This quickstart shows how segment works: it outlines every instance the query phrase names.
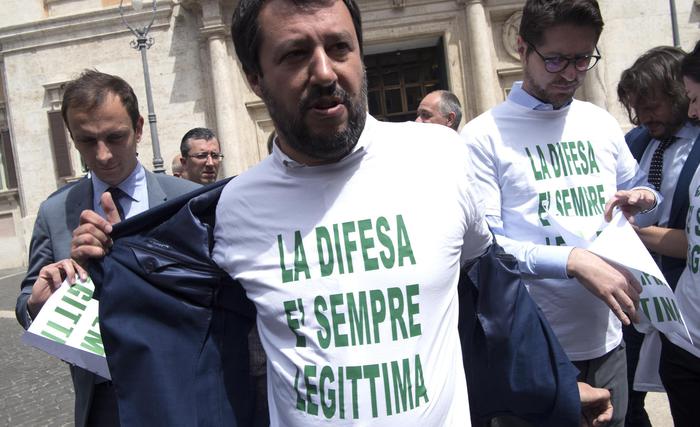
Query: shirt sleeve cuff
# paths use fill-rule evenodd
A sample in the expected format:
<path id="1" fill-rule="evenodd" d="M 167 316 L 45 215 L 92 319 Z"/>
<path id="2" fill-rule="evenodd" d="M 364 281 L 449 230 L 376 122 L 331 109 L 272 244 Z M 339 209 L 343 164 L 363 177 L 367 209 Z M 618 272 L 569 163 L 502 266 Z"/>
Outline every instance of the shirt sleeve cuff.
<path id="1" fill-rule="evenodd" d="M 535 258 L 533 265 L 533 272 L 540 277 L 545 278 L 565 279 L 569 277 L 567 273 L 567 265 L 568 259 L 573 247 L 569 246 L 550 246 L 542 245 L 537 247 Z"/>
<path id="2" fill-rule="evenodd" d="M 635 221 L 638 226 L 643 227 L 655 224 L 659 220 L 660 211 L 661 210 L 657 209 L 663 199 L 660 193 L 653 188 L 646 186 L 636 186 L 629 190 L 645 190 L 650 191 L 654 194 L 655 198 L 655 202 L 653 206 L 646 210 L 640 212 L 635 215 Z"/>

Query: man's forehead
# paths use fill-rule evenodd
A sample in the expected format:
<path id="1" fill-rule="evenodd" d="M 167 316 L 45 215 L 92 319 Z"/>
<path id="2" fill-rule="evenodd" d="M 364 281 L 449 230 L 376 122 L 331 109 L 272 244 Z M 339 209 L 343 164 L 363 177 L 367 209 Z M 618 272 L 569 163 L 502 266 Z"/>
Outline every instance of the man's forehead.
<path id="1" fill-rule="evenodd" d="M 331 16 L 338 17 L 344 15 L 350 18 L 350 28 L 337 28 L 338 32 L 345 31 L 350 31 L 354 33 L 354 28 L 350 11 L 342 0 L 322 0 L 306 1 L 284 0 L 268 0 L 263 5 L 258 16 L 258 24 L 260 28 L 261 37 L 265 32 L 269 32 L 298 23 L 302 23 L 312 28 L 316 26 L 318 19 L 312 18 L 313 15 L 326 13 Z M 281 23 L 276 17 L 272 20 L 267 20 L 263 18 L 273 14 L 278 15 L 284 15 L 285 19 Z"/>
<path id="2" fill-rule="evenodd" d="M 669 97 L 660 89 L 652 87 L 648 87 L 638 94 L 632 94 L 629 99 L 631 105 L 634 109 L 649 108 L 654 108 L 667 101 L 670 101 Z"/>
<path id="3" fill-rule="evenodd" d="M 190 138 L 189 141 L 190 145 L 210 145 L 214 144 L 219 147 L 219 143 L 216 137 L 214 137 L 209 139 L 199 138 Z"/>
<path id="4" fill-rule="evenodd" d="M 540 50 L 552 50 L 556 53 L 565 54 L 587 54 L 592 52 L 597 44 L 598 38 L 595 28 L 588 26 L 571 23 L 561 23 L 544 30 L 542 40 L 536 47 Z"/>

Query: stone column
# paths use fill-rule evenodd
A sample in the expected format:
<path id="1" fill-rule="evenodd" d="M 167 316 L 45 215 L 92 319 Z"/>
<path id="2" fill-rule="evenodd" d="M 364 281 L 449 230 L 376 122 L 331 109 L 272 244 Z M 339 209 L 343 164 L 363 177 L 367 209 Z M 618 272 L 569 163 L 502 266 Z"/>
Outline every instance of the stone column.
<path id="1" fill-rule="evenodd" d="M 206 38 L 209 51 L 211 74 L 211 87 L 214 100 L 216 123 L 216 132 L 225 156 L 225 161 L 222 166 L 223 170 L 219 176 L 229 176 L 239 174 L 248 168 L 249 164 L 247 147 L 244 141 L 240 140 L 237 125 L 240 125 L 235 105 L 236 100 L 240 98 L 236 84 L 240 76 L 237 68 L 228 52 L 227 43 L 229 36 L 228 28 L 222 23 L 201 27 L 201 35 Z"/>
<path id="2" fill-rule="evenodd" d="M 496 74 L 491 58 L 493 47 L 491 32 L 482 0 L 465 0 L 465 6 L 467 21 L 467 30 L 470 46 L 469 78 L 473 79 L 475 89 L 477 114 L 482 113 L 497 104 L 498 97 L 495 91 L 497 87 Z"/>

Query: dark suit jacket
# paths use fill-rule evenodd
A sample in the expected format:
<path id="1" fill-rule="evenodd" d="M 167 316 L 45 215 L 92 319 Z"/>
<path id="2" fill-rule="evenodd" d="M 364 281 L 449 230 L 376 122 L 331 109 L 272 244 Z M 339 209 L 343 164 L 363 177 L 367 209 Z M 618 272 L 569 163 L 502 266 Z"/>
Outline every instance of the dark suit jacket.
<path id="1" fill-rule="evenodd" d="M 120 419 L 126 425 L 211 426 L 250 426 L 254 397 L 249 392 L 247 334 L 255 311 L 241 286 L 211 260 L 216 205 L 224 182 L 220 182 L 169 202 L 117 225 L 113 231 L 114 245 L 109 255 L 91 269 L 100 303 L 100 327 L 114 386 L 117 392 Z M 569 361 L 543 316 L 520 280 L 516 261 L 494 244 L 486 254 L 462 269 L 459 286 L 460 309 L 459 330 L 473 418 L 478 421 L 500 414 L 511 414 L 523 417 L 539 426 L 577 427 L 580 411 L 576 381 L 577 371 Z"/>
<path id="2" fill-rule="evenodd" d="M 665 200 L 664 203 L 672 202 L 669 220 L 667 228 L 681 229 L 685 228 L 687 212 L 689 205 L 689 186 L 700 161 L 700 135 L 693 144 L 693 146 L 686 160 L 679 176 L 672 201 Z M 625 137 L 631 152 L 639 163 L 648 146 L 652 138 L 646 128 L 642 127 L 637 127 L 629 132 Z M 678 280 L 686 264 L 686 260 L 665 256 L 661 256 L 661 263 L 660 268 L 672 289 L 675 289 Z"/>
<path id="3" fill-rule="evenodd" d="M 25 329 L 32 323 L 27 310 L 27 301 L 31 293 L 32 287 L 38 276 L 39 272 L 44 266 L 62 259 L 70 258 L 70 247 L 73 230 L 78 226 L 80 214 L 84 209 L 93 209 L 93 192 L 91 179 L 84 178 L 55 192 L 41 204 L 34 227 L 30 247 L 27 273 L 21 284 L 21 291 L 16 304 L 16 318 Z M 146 171 L 149 207 L 158 206 L 169 199 L 200 187 L 197 184 L 181 179 Z M 90 372 L 71 366 L 71 370 L 76 397 L 75 402 L 75 416 L 76 426 L 84 426 L 90 406 L 95 376 Z"/>

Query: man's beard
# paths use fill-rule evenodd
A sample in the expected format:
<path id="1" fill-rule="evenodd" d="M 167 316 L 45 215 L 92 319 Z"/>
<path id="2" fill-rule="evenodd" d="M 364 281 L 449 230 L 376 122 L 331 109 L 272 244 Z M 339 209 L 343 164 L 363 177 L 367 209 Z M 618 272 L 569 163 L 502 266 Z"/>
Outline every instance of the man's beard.
<path id="1" fill-rule="evenodd" d="M 364 72 L 358 101 L 353 101 L 348 93 L 336 83 L 330 86 L 324 87 L 315 86 L 310 89 L 308 94 L 300 100 L 296 113 L 289 113 L 279 106 L 274 97 L 266 89 L 264 85 L 261 86 L 263 99 L 277 131 L 291 148 L 312 158 L 324 161 L 331 161 L 338 160 L 351 152 L 357 143 L 364 128 L 366 120 L 367 98 L 367 83 L 366 76 Z M 333 97 L 339 99 L 348 111 L 348 121 L 345 128 L 329 135 L 316 135 L 304 122 L 305 113 L 310 110 L 316 101 L 323 97 Z"/>
<path id="2" fill-rule="evenodd" d="M 559 94 L 555 95 L 548 92 L 546 88 L 539 86 L 531 76 L 526 71 L 523 79 L 527 82 L 530 94 L 541 101 L 551 104 L 556 109 L 560 108 L 572 100 L 575 90 L 570 93 L 572 94 Z M 577 85 L 578 88 L 581 85 Z"/>

